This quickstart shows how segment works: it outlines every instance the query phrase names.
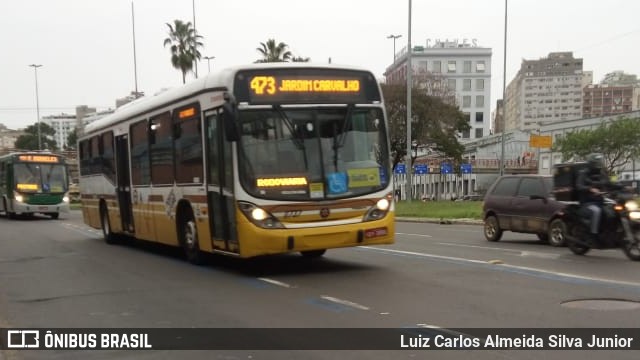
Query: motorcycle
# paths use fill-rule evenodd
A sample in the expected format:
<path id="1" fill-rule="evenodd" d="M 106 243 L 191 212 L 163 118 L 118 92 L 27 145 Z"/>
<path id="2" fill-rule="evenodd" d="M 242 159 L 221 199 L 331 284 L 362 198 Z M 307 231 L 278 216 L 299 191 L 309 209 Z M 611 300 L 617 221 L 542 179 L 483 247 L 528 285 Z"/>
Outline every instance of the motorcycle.
<path id="1" fill-rule="evenodd" d="M 602 209 L 599 234 L 595 243 L 584 239 L 590 239 L 590 218 L 589 210 L 577 204 L 568 204 L 560 215 L 566 226 L 566 237 L 567 245 L 574 254 L 583 255 L 593 249 L 605 249 L 620 248 L 630 260 L 640 261 L 640 205 L 633 199 L 633 195 L 625 191 L 616 191 L 614 192 L 604 193 L 604 202 Z"/>

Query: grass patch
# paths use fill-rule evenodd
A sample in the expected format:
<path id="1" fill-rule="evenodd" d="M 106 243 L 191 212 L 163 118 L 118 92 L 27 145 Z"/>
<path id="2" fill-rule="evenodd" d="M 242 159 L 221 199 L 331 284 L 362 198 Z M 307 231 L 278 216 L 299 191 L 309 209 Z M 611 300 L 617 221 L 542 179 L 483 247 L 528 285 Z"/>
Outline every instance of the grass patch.
<path id="1" fill-rule="evenodd" d="M 482 219 L 482 201 L 461 201 L 457 202 L 449 201 L 432 201 L 424 202 L 415 200 L 410 203 L 403 201 L 397 202 L 395 215 L 401 217 L 419 217 L 432 218 L 455 219 L 461 218 Z"/>

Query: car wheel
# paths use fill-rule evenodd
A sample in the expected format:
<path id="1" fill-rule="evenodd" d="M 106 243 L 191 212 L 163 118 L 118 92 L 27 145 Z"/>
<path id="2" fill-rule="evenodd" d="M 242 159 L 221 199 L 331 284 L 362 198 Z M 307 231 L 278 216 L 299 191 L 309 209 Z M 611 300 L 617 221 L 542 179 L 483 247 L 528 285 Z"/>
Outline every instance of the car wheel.
<path id="1" fill-rule="evenodd" d="M 538 238 L 541 242 L 548 242 L 549 238 L 547 234 L 541 233 L 537 233 L 539 234 L 536 234 Z"/>
<path id="2" fill-rule="evenodd" d="M 489 241 L 495 242 L 500 240 L 503 232 L 499 225 L 497 218 L 494 216 L 490 216 L 485 219 L 484 226 L 484 234 L 485 238 Z"/>
<path id="3" fill-rule="evenodd" d="M 565 246 L 565 242 L 566 226 L 564 222 L 560 219 L 555 219 L 550 223 L 548 235 L 548 240 L 549 244 L 556 247 Z"/>

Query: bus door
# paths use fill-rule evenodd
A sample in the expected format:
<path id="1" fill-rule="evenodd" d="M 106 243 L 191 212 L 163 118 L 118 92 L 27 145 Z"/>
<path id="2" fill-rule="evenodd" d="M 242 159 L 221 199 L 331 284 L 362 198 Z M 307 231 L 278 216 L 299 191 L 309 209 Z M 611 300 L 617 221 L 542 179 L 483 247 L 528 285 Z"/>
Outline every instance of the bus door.
<path id="1" fill-rule="evenodd" d="M 116 136 L 116 159 L 117 173 L 116 180 L 117 196 L 122 224 L 123 230 L 133 232 L 134 230 L 132 213 L 131 194 L 130 166 L 129 159 L 129 152 L 128 135 L 122 135 L 120 136 Z"/>
<path id="2" fill-rule="evenodd" d="M 205 112 L 207 130 L 206 135 L 207 142 L 208 184 L 208 198 L 209 216 L 212 244 L 213 249 L 239 253 L 239 246 L 235 229 L 235 203 L 233 191 L 233 177 L 231 143 L 225 139 L 222 120 L 220 115 L 221 109 Z"/>

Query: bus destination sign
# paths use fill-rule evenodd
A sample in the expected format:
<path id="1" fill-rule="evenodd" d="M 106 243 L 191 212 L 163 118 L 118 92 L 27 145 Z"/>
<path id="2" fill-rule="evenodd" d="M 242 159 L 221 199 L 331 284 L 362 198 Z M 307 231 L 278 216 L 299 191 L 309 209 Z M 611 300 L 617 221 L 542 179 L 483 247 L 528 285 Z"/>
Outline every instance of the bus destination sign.
<path id="1" fill-rule="evenodd" d="M 57 163 L 59 162 L 59 158 L 55 156 L 43 155 L 19 155 L 18 158 L 19 161 L 26 162 L 48 163 Z"/>
<path id="2" fill-rule="evenodd" d="M 256 71 L 238 76 L 236 86 L 236 92 L 240 101 L 246 101 L 253 104 L 269 104 L 290 103 L 294 104 L 319 103 L 356 103 L 380 101 L 380 95 L 374 78 L 367 76 L 367 72 L 326 71 L 319 71 L 315 69 L 296 70 L 275 69 L 271 70 Z"/>

